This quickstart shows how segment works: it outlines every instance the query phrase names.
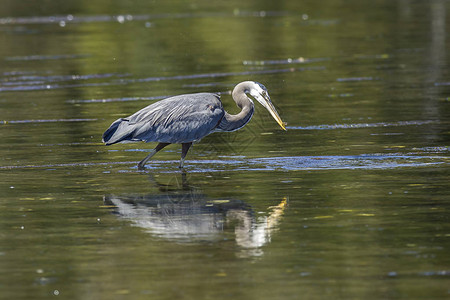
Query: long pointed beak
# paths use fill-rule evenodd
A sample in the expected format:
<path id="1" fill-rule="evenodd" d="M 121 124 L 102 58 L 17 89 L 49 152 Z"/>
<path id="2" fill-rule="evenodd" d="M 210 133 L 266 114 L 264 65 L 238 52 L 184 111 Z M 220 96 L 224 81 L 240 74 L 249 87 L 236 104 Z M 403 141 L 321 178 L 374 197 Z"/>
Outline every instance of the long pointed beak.
<path id="1" fill-rule="evenodd" d="M 279 115 L 272 103 L 269 96 L 268 95 L 264 95 L 264 99 L 266 104 L 266 108 L 270 113 L 271 115 L 276 121 L 280 126 L 282 129 L 286 131 L 285 124 L 286 126 L 286 123 L 282 121 L 282 120 Z"/>

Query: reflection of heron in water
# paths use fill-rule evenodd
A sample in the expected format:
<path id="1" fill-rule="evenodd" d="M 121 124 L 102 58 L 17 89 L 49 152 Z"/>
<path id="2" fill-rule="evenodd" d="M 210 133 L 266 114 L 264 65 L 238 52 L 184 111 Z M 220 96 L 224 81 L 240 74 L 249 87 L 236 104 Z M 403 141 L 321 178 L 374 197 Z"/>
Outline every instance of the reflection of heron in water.
<path id="1" fill-rule="evenodd" d="M 214 132 L 233 131 L 240 129 L 249 122 L 254 112 L 254 102 L 246 95 L 249 94 L 266 108 L 282 129 L 286 130 L 285 126 L 272 103 L 267 90 L 262 84 L 251 81 L 244 81 L 235 86 L 231 96 L 241 110 L 238 114 L 232 115 L 225 111 L 220 100 L 220 96 L 212 93 L 202 93 L 181 95 L 168 98 L 152 104 L 140 110 L 127 118 L 121 118 L 113 122 L 103 135 L 103 142 L 107 145 L 123 142 L 143 141 L 148 142 L 158 142 L 157 146 L 138 164 L 138 169 L 144 169 L 147 162 L 151 157 L 168 145 L 173 143 L 182 144 L 182 150 L 180 168 L 182 168 L 187 152 L 193 143 Z"/>
<path id="2" fill-rule="evenodd" d="M 241 248 L 257 250 L 253 255 L 258 255 L 259 248 L 270 241 L 271 235 L 278 227 L 278 223 L 287 205 L 287 198 L 282 199 L 278 205 L 268 208 L 268 213 L 256 215 L 244 201 L 229 199 L 211 199 L 197 191 L 182 190 L 182 191 L 143 195 L 108 195 L 104 197 L 105 204 L 114 205 L 114 212 L 122 218 L 130 220 L 133 225 L 146 229 L 153 235 L 172 240 L 188 242 L 197 241 L 215 241 L 222 240 L 229 229 L 234 227 L 234 233 L 236 242 Z"/>

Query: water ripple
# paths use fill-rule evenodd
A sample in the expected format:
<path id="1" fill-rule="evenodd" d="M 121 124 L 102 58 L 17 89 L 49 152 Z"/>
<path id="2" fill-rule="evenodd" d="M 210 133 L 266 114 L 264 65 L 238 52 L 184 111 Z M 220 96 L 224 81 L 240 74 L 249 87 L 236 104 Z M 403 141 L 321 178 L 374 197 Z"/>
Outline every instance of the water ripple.
<path id="1" fill-rule="evenodd" d="M 437 86 L 450 86 L 450 82 L 435 82 L 434 85 Z"/>
<path id="2" fill-rule="evenodd" d="M 337 78 L 336 80 L 339 82 L 353 82 L 366 81 L 370 81 L 377 80 L 377 78 L 371 77 L 351 77 L 347 78 Z"/>
<path id="3" fill-rule="evenodd" d="M 85 122 L 96 121 L 99 119 L 39 119 L 35 120 L 10 120 L 8 121 L 4 120 L 0 120 L 0 125 L 13 124 L 19 124 L 38 123 L 49 123 L 68 122 Z"/>
<path id="4" fill-rule="evenodd" d="M 75 103 L 101 103 L 118 102 L 139 101 L 146 101 L 159 100 L 167 98 L 174 96 L 175 95 L 165 95 L 161 96 L 141 97 L 126 97 L 114 98 L 92 99 L 79 99 L 81 100 L 74 99 L 68 100 L 65 102 L 74 104 Z M 213 93 L 220 95 L 225 94 L 231 94 L 231 91 L 217 91 Z"/>
<path id="5" fill-rule="evenodd" d="M 76 82 L 94 80 L 98 80 L 116 78 L 121 78 L 129 76 L 131 74 L 110 73 L 78 75 L 47 75 L 25 74 L 12 74 L 0 79 L 0 92 L 22 91 L 43 90 L 70 88 L 78 87 L 101 86 L 107 86 L 113 84 L 110 82 L 95 82 L 73 83 L 71 82 Z"/>
<path id="6" fill-rule="evenodd" d="M 159 77 L 150 77 L 138 79 L 123 79 L 118 82 L 123 83 L 148 82 L 158 81 L 171 80 L 201 79 L 204 78 L 214 78 L 221 77 L 240 76 L 255 75 L 268 74 L 273 74 L 294 72 L 312 70 L 323 70 L 326 68 L 322 66 L 318 66 L 316 67 L 292 68 L 278 69 L 260 70 L 237 72 L 232 72 L 212 73 L 194 74 L 182 75 Z"/>
<path id="7" fill-rule="evenodd" d="M 278 60 L 272 60 L 252 61 L 247 61 L 249 60 L 243 61 L 244 66 L 245 65 L 268 65 L 289 64 L 303 64 L 317 62 L 319 62 L 328 61 L 332 59 L 328 57 L 320 58 L 305 58 L 302 57 L 298 58 L 293 58 L 295 59 L 290 58 Z"/>
<path id="8" fill-rule="evenodd" d="M 0 81 L 2 84 L 18 82 L 21 83 L 33 82 L 37 81 L 52 82 L 71 81 L 82 80 L 101 79 L 117 77 L 120 78 L 130 76 L 130 74 L 114 73 L 93 73 L 95 74 L 77 75 L 25 75 L 27 74 L 13 76 L 0 79 Z"/>
<path id="9" fill-rule="evenodd" d="M 401 154 L 362 154 L 359 155 L 316 156 L 262 157 L 264 158 L 244 158 L 201 160 L 191 160 L 187 162 L 187 170 L 193 173 L 197 173 L 229 171 L 291 171 L 314 170 L 343 170 L 341 169 L 354 170 L 361 169 L 370 170 L 391 169 L 409 167 L 424 167 L 431 166 L 446 165 L 450 162 L 448 157 L 442 156 L 407 155 Z M 120 165 L 131 165 L 127 170 L 122 170 L 119 172 L 133 172 L 137 171 L 137 161 L 126 161 L 124 162 L 104 162 L 88 163 L 90 162 L 36 165 L 10 166 L 0 166 L 0 169 L 55 168 L 78 167 L 96 167 Z M 147 171 L 156 171 L 166 173 L 178 172 L 179 160 L 170 160 L 166 161 L 152 160 L 147 164 Z"/>
<path id="10" fill-rule="evenodd" d="M 66 163 L 54 164 L 32 165 L 22 165 L 4 166 L 0 166 L 0 169 L 29 169 L 40 168 L 38 169 L 45 168 L 55 168 L 62 167 L 60 168 L 75 167 L 84 167 L 99 166 L 120 165 L 128 165 L 138 163 L 136 162 L 127 161 L 123 162 L 108 162 L 86 163 Z"/>
<path id="11" fill-rule="evenodd" d="M 121 77 L 126 77 L 131 74 L 102 74 L 80 75 L 54 76 L 28 76 L 29 83 L 26 79 L 25 83 L 18 85 L 5 84 L 5 82 L 10 82 L 19 79 L 9 78 L 0 80 L 0 92 L 43 90 L 84 87 L 122 85 L 136 83 L 155 82 L 171 80 L 183 80 L 209 78 L 213 78 L 237 76 L 243 76 L 267 74 L 276 74 L 292 72 L 297 72 L 313 70 L 323 70 L 326 68 L 322 66 L 317 66 L 313 67 L 293 68 L 278 69 L 260 70 L 237 72 L 211 73 L 193 74 L 170 76 L 141 78 L 135 79 L 124 79 Z M 85 80 L 107 78 L 110 77 L 118 77 L 121 79 L 114 79 L 108 82 L 102 82 L 90 83 L 90 82 L 75 84 L 76 83 L 60 84 L 54 82 L 64 81 Z M 108 101 L 96 101 L 98 102 L 106 102 Z M 73 102 L 78 100 L 69 100 Z M 88 101 L 91 102 L 97 102 L 95 101 Z"/>
<path id="12" fill-rule="evenodd" d="M 65 101 L 68 103 L 97 103 L 118 102 L 136 101 L 145 100 L 159 100 L 164 99 L 169 97 L 171 96 L 154 96 L 152 97 L 129 97 L 115 98 L 95 99 L 87 99 L 75 100 L 75 99 Z"/>
<path id="13" fill-rule="evenodd" d="M 5 57 L 4 59 L 7 61 L 31 61 L 50 60 L 73 59 L 80 58 L 85 58 L 91 56 L 88 54 L 79 54 L 81 55 L 73 54 L 63 54 L 61 55 L 37 55 L 23 56 L 19 56 Z"/>
<path id="14" fill-rule="evenodd" d="M 156 14 L 151 14 L 133 15 L 129 14 L 123 15 L 103 15 L 81 16 L 72 15 L 46 16 L 16 17 L 6 17 L 0 18 L 0 25 L 23 24 L 58 24 L 61 26 L 71 23 L 96 23 L 115 22 L 122 23 L 134 21 L 146 21 L 154 19 L 172 19 L 195 18 L 229 17 L 254 17 L 258 18 L 265 17 L 276 17 L 289 15 L 289 12 L 279 11 L 241 11 L 237 10 L 232 13 L 221 12 L 217 13 L 178 13 Z"/>
<path id="15" fill-rule="evenodd" d="M 386 127 L 410 126 L 416 126 L 432 124 L 438 124 L 440 121 L 430 120 L 416 120 L 412 121 L 405 121 L 389 122 L 367 123 L 345 124 L 322 125 L 304 126 L 287 126 L 286 129 L 301 130 L 324 130 L 347 129 L 363 128 Z"/>
<path id="16" fill-rule="evenodd" d="M 89 87 L 108 86 L 112 84 L 110 83 L 85 83 L 81 84 L 51 84 L 29 85 L 31 86 L 25 85 L 10 87 L 0 87 L 0 92 L 4 92 L 25 91 L 48 90 L 59 89 L 72 88 L 85 87 Z"/>
<path id="17" fill-rule="evenodd" d="M 444 157 L 434 157 L 424 156 L 406 155 L 366 154 L 352 156 L 316 156 L 286 157 L 263 158 L 251 160 L 255 167 L 253 170 L 282 170 L 286 171 L 336 169 L 365 169 L 369 170 L 380 169 L 389 169 L 407 167 L 422 167 L 434 165 L 445 164 L 449 161 Z"/>

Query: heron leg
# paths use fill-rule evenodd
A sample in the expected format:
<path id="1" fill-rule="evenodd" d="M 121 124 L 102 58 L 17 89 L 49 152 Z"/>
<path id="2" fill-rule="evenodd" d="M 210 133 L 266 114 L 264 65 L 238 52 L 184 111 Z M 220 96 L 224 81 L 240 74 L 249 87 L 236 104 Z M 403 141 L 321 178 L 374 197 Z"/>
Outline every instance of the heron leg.
<path id="1" fill-rule="evenodd" d="M 179 168 L 183 168 L 184 164 L 185 156 L 186 158 L 187 153 L 192 145 L 192 142 L 188 143 L 182 143 L 182 152 L 181 157 L 180 164 Z"/>
<path id="2" fill-rule="evenodd" d="M 138 163 L 138 168 L 139 170 L 143 170 L 145 169 L 145 165 L 150 158 L 154 156 L 154 155 L 165 147 L 171 143 L 159 143 L 145 158 Z"/>

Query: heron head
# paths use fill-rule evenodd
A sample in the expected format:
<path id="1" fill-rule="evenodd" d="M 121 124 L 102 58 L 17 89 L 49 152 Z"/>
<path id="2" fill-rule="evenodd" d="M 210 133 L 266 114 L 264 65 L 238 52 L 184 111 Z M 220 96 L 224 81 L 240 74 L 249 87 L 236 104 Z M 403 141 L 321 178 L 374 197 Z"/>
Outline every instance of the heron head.
<path id="1" fill-rule="evenodd" d="M 270 97 L 266 88 L 263 84 L 256 82 L 252 82 L 251 88 L 249 90 L 250 95 L 255 99 L 263 106 L 268 110 L 272 117 L 273 117 L 283 130 L 286 130 L 285 125 L 285 124 L 281 119 L 279 115 L 271 101 Z"/>

